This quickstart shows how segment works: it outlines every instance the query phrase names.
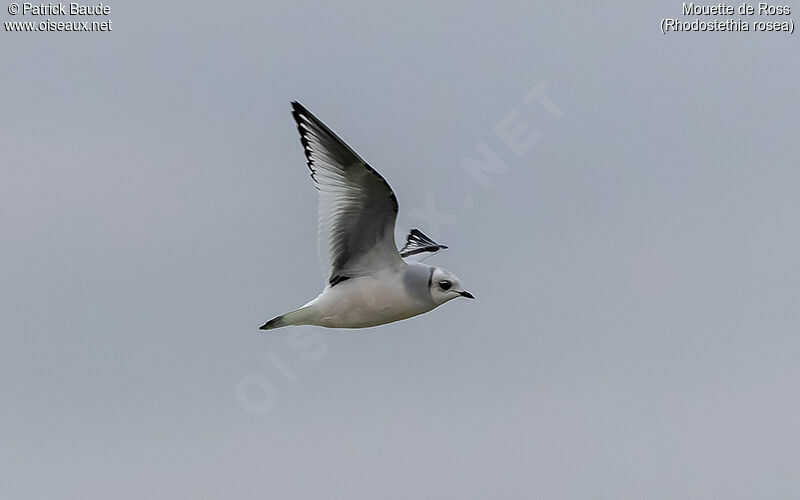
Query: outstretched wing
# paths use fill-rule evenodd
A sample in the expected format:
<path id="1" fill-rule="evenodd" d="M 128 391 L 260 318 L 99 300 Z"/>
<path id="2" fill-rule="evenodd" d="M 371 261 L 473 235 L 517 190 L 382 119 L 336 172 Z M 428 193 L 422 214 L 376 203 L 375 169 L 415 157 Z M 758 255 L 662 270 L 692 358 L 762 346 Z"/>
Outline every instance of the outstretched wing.
<path id="1" fill-rule="evenodd" d="M 400 254 L 403 258 L 425 252 L 437 252 L 443 249 L 447 249 L 447 246 L 438 244 L 419 230 L 415 228 L 409 232 L 406 238 L 406 245 L 400 250 Z"/>
<path id="2" fill-rule="evenodd" d="M 323 123 L 296 101 L 292 103 L 294 118 L 297 124 L 309 168 L 319 192 L 319 238 L 320 250 L 326 254 L 330 267 L 328 284 L 332 286 L 351 277 L 361 276 L 386 268 L 399 268 L 405 265 L 397 250 L 394 239 L 395 222 L 398 211 L 398 205 L 396 197 L 386 180 Z"/>

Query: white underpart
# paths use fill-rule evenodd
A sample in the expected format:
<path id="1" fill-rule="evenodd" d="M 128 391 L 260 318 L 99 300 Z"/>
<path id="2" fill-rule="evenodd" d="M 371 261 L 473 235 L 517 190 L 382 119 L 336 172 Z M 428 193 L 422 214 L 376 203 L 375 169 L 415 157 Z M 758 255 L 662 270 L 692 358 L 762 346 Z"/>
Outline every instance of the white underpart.
<path id="1" fill-rule="evenodd" d="M 361 328 L 379 325 L 419 315 L 432 309 L 434 304 L 412 297 L 403 283 L 402 275 L 403 271 L 386 270 L 372 275 L 351 279 L 326 289 L 316 298 L 303 307 L 309 307 L 308 324 L 333 328 Z"/>

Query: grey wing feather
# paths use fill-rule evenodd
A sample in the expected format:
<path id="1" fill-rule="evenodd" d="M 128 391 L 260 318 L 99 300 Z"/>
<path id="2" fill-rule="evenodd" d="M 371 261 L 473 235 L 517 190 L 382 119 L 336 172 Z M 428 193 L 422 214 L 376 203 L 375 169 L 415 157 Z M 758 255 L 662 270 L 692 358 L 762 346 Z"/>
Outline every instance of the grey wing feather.
<path id="1" fill-rule="evenodd" d="M 394 231 L 398 205 L 396 197 L 386 180 L 323 123 L 296 101 L 292 105 L 294 118 L 297 124 L 309 168 L 319 192 L 319 241 L 321 249 L 326 254 L 330 265 L 329 284 L 333 285 L 344 278 L 363 275 L 388 267 L 401 267 L 405 264 L 400 257 L 394 241 Z"/>

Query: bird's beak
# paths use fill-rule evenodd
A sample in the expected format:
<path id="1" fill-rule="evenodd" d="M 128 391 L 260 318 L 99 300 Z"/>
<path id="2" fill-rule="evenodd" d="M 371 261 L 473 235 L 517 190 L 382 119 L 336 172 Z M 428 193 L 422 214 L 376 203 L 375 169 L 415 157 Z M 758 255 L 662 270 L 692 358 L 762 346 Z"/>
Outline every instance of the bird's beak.
<path id="1" fill-rule="evenodd" d="M 460 296 L 471 299 L 475 299 L 475 297 L 470 293 L 466 291 L 462 291 L 458 292 Z"/>

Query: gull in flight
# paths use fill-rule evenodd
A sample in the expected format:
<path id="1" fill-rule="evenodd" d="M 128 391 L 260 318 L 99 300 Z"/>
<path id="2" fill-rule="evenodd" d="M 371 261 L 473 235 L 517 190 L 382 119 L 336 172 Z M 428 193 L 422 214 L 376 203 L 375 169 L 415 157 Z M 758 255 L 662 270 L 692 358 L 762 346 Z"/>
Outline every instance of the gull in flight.
<path id="1" fill-rule="evenodd" d="M 394 241 L 395 222 L 398 211 L 397 198 L 385 179 L 322 122 L 298 102 L 292 102 L 293 114 L 310 171 L 319 193 L 319 246 L 327 255 L 329 273 L 323 292 L 302 307 L 269 320 L 259 329 L 268 330 L 290 325 L 314 325 L 331 328 L 360 328 L 376 326 L 412 317 L 429 311 L 457 297 L 475 298 L 462 288 L 459 278 L 445 269 L 405 260 L 409 256 L 446 249 L 416 229 L 411 230 L 402 249 L 398 251 Z"/>

